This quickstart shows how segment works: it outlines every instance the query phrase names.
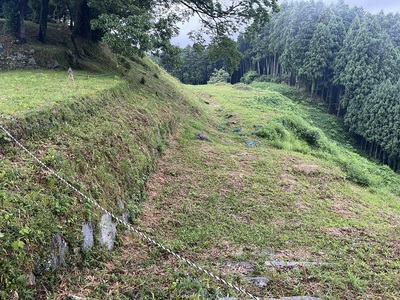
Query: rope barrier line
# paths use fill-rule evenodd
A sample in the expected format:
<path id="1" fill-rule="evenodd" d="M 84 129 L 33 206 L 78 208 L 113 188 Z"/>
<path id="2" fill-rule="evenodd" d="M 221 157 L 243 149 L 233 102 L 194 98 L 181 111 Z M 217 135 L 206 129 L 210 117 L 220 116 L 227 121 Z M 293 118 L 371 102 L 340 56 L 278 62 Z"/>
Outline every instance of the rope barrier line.
<path id="1" fill-rule="evenodd" d="M 84 194 L 76 188 L 55 171 L 49 167 L 38 158 L 24 146 L 8 131 L 0 124 L 0 128 L 21 148 L 33 158 L 41 167 L 49 172 L 56 177 L 63 183 L 71 189 L 77 193 L 87 201 L 99 209 L 104 213 L 110 216 L 117 222 L 121 224 L 145 240 L 154 245 L 158 247 L 194 268 L 206 274 L 210 277 L 218 281 L 242 294 L 252 298 L 253 299 L 259 300 L 259 298 L 255 296 L 241 288 L 231 283 L 194 263 L 178 254 L 167 248 L 162 244 L 154 240 L 142 232 L 118 217 L 104 208 L 98 203 Z"/>

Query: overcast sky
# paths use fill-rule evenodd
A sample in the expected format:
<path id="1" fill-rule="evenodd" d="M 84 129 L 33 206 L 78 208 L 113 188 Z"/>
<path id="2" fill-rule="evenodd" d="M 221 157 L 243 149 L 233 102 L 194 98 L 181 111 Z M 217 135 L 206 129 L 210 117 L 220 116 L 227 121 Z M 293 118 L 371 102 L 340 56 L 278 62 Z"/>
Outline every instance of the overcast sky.
<path id="1" fill-rule="evenodd" d="M 382 9 L 385 13 L 394 12 L 392 13 L 400 12 L 400 0 L 345 0 L 345 2 L 351 6 L 359 6 L 363 7 L 367 11 L 373 13 L 379 13 Z M 193 17 L 189 22 L 182 25 L 180 35 L 172 40 L 172 43 L 184 47 L 191 42 L 190 41 L 187 36 L 188 32 L 199 27 L 199 20 Z M 332 2 L 336 3 L 338 0 L 322 0 L 326 3 L 332 3 Z M 278 3 L 282 3 L 284 0 L 278 0 Z"/>
<path id="2" fill-rule="evenodd" d="M 349 4 L 351 6 L 359 6 L 363 7 L 366 11 L 368 11 L 372 13 L 379 13 L 382 9 L 385 13 L 394 12 L 400 12 L 400 1 L 396 0 L 345 0 L 345 3 Z M 327 0 L 322 0 L 327 3 L 335 2 L 337 1 Z"/>

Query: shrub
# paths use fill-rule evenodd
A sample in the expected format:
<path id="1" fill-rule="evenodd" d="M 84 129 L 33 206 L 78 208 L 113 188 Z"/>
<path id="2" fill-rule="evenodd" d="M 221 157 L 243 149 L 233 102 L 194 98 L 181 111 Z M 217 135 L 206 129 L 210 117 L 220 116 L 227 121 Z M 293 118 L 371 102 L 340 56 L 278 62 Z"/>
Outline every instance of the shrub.
<path id="1" fill-rule="evenodd" d="M 369 186 L 373 183 L 371 177 L 367 171 L 365 170 L 358 164 L 353 160 L 351 161 L 346 161 L 342 162 L 342 164 L 344 168 L 347 173 L 347 179 L 353 182 L 362 186 Z"/>
<path id="2" fill-rule="evenodd" d="M 300 139 L 305 141 L 311 146 L 322 147 L 324 143 L 322 141 L 323 133 L 317 128 L 313 127 L 309 124 L 303 119 L 294 115 L 290 114 L 290 115 L 282 117 L 282 123 L 284 127 L 291 131 Z"/>
<path id="3" fill-rule="evenodd" d="M 285 129 L 283 125 L 278 123 L 272 122 L 267 127 L 263 127 L 262 129 L 255 132 L 255 135 L 261 138 L 268 139 L 266 140 L 273 141 L 278 141 L 285 140 L 287 136 L 286 130 Z"/>
<path id="4" fill-rule="evenodd" d="M 249 84 L 253 82 L 257 78 L 260 76 L 256 71 L 250 71 L 246 73 L 245 73 L 243 77 L 240 80 L 242 83 Z"/>
<path id="5" fill-rule="evenodd" d="M 132 67 L 128 60 L 124 57 L 123 56 L 119 56 L 118 59 L 119 64 L 123 67 L 125 72 L 128 72 Z"/>
<path id="6" fill-rule="evenodd" d="M 210 84 L 221 83 L 219 82 L 227 83 L 230 78 L 230 77 L 229 73 L 222 68 L 223 69 L 216 70 L 218 69 L 214 69 L 214 71 L 211 76 L 208 82 L 206 83 Z"/>

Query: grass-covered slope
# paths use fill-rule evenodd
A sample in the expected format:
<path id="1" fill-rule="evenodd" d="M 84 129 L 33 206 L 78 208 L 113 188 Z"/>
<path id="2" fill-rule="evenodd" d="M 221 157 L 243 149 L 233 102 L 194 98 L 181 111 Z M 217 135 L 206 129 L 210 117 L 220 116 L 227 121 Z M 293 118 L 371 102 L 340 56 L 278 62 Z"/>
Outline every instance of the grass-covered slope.
<path id="1" fill-rule="evenodd" d="M 197 105 L 208 113 L 192 119 L 174 136 L 147 184 L 147 197 L 141 208 L 136 224 L 139 228 L 184 256 L 262 298 L 309 295 L 326 299 L 398 299 L 400 274 L 400 204 L 397 189 L 400 177 L 387 168 L 373 163 L 356 154 L 350 143 L 343 144 L 347 135 L 339 128 L 340 120 L 326 114 L 294 89 L 279 85 L 257 86 L 208 85 L 184 88 L 198 100 Z M 68 293 L 100 299 L 209 299 L 238 295 L 235 291 L 194 270 L 175 258 L 145 243 L 135 236 L 125 237 L 111 261 L 104 261 L 95 269 L 89 267 L 73 276 L 66 272 L 62 277 L 62 288 L 56 293 L 60 296 Z M 317 264 L 292 267 L 273 267 L 266 265 L 266 261 L 312 262 Z M 246 277 L 267 277 L 270 281 L 266 287 L 255 287 Z M 200 132 L 212 139 L 211 143 L 193 138 Z"/>
<path id="2" fill-rule="evenodd" d="M 125 211 L 129 212 L 130 219 L 134 220 L 142 201 L 145 197 L 144 185 L 153 169 L 155 159 L 163 153 L 169 136 L 186 116 L 195 116 L 201 112 L 193 107 L 181 93 L 175 81 L 146 58 L 135 63 L 129 61 L 131 71 L 123 78 L 105 73 L 75 72 L 75 84 L 67 80 L 67 71 L 45 71 L 41 70 L 0 72 L 0 123 L 48 166 L 60 173 L 66 180 L 107 209 L 121 217 Z M 38 267 L 50 258 L 51 236 L 60 232 L 69 246 L 68 266 L 97 266 L 98 247 L 88 255 L 80 250 L 82 240 L 81 227 L 84 222 L 91 221 L 97 226 L 102 213 L 81 198 L 47 171 L 42 169 L 1 130 L 0 140 L 0 299 L 10 299 L 18 294 L 19 299 L 48 299 L 60 282 L 53 271 Z M 117 244 L 123 236 L 118 233 Z M 126 209 L 119 205 L 122 200 Z"/>

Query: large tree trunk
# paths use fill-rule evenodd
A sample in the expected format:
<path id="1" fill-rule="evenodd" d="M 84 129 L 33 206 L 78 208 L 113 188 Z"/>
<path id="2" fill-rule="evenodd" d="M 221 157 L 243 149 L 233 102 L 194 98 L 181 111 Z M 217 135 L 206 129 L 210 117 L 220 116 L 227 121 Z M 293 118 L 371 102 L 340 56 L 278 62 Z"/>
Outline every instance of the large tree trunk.
<path id="1" fill-rule="evenodd" d="M 38 39 L 43 43 L 46 41 L 47 27 L 48 10 L 49 4 L 49 0 L 42 0 L 41 2 L 41 6 L 39 24 L 40 24 L 39 28 L 39 32 Z"/>
<path id="2" fill-rule="evenodd" d="M 19 24 L 17 33 L 17 37 L 18 43 L 25 43 L 27 42 L 25 32 L 25 22 L 24 17 L 25 19 L 25 13 L 27 5 L 27 1 L 29 0 L 19 0 L 18 4 Z"/>
<path id="3" fill-rule="evenodd" d="M 80 0 L 78 3 L 77 12 L 75 16 L 75 22 L 76 20 L 74 31 L 74 35 L 77 36 L 87 39 L 91 39 L 91 23 L 90 25 L 91 16 L 90 9 L 88 5 L 88 1 L 86 0 Z"/>

